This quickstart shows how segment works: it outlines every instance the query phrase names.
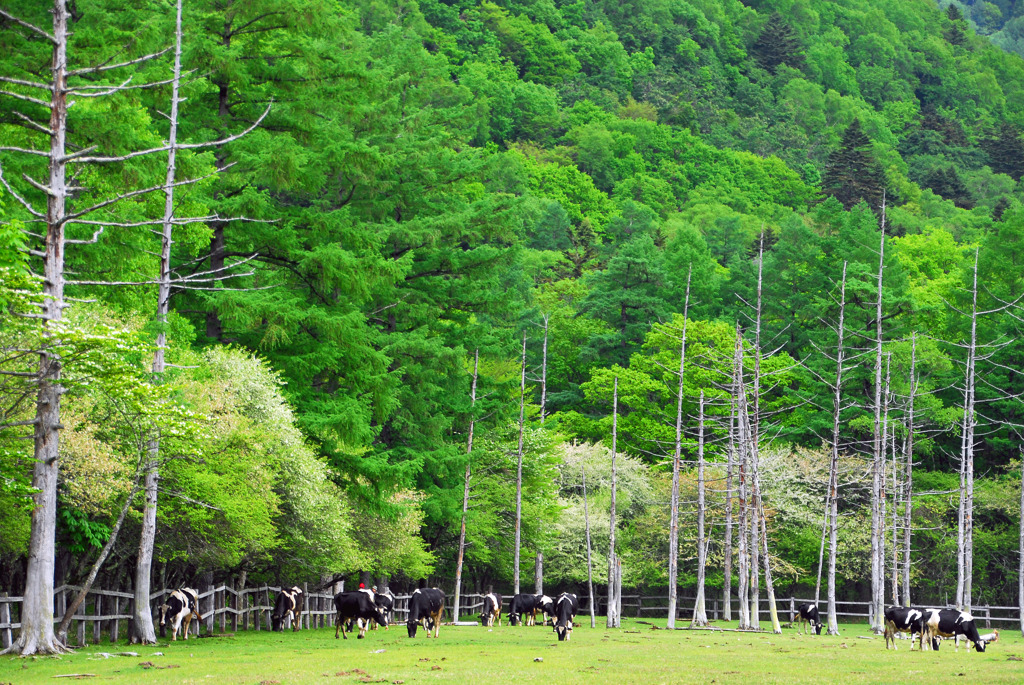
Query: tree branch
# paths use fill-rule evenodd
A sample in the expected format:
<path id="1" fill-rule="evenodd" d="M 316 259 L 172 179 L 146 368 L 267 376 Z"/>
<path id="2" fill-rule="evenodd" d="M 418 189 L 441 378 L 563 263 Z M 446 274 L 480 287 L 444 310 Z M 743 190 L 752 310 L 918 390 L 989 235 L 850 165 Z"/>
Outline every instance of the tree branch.
<path id="1" fill-rule="evenodd" d="M 32 31 L 47 40 L 51 43 L 56 45 L 58 41 L 52 34 L 34 25 L 19 18 L 0 8 L 0 15 L 17 24 Z"/>

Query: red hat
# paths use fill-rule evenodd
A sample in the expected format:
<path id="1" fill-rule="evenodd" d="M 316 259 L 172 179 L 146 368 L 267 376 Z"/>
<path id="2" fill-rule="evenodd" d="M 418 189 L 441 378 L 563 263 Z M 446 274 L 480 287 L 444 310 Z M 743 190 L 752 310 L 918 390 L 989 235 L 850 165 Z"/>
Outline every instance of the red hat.
<path id="1" fill-rule="evenodd" d="M 364 589 L 365 587 L 364 583 L 360 583 L 359 585 L 359 589 Z"/>

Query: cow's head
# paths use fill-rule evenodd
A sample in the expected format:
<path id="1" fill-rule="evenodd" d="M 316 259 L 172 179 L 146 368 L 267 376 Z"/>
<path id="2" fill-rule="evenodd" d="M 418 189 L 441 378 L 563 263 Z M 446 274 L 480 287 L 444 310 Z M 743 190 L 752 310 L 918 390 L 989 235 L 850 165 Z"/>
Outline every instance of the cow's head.
<path id="1" fill-rule="evenodd" d="M 517 612 L 510 612 L 509 617 L 509 621 L 510 625 L 515 626 L 519 625 L 520 621 L 520 614 Z"/>
<path id="2" fill-rule="evenodd" d="M 376 607 L 376 613 L 374 618 L 381 627 L 388 628 L 388 612 L 386 608 L 380 607 Z"/>
<path id="3" fill-rule="evenodd" d="M 160 625 L 163 626 L 165 625 L 166 613 L 169 608 L 169 604 L 163 603 L 160 608 Z"/>
<path id="4" fill-rule="evenodd" d="M 978 640 L 980 641 L 974 643 L 974 648 L 979 652 L 985 652 L 986 646 L 986 641 L 982 640 Z"/>
<path id="5" fill-rule="evenodd" d="M 419 626 L 419 621 L 409 620 L 407 624 L 408 634 L 409 638 L 416 638 L 417 630 Z"/>
<path id="6" fill-rule="evenodd" d="M 823 629 L 823 625 L 819 620 L 814 627 L 815 633 L 817 635 L 821 635 L 822 627 Z"/>
<path id="7" fill-rule="evenodd" d="M 568 635 L 571 627 L 567 625 L 562 623 L 558 623 L 555 628 L 559 641 L 564 641 Z"/>

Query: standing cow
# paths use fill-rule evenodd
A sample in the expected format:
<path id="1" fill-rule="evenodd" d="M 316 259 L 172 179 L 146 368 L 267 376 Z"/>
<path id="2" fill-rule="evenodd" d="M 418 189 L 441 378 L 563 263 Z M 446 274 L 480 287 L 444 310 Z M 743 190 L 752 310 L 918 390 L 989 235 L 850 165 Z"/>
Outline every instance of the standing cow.
<path id="1" fill-rule="evenodd" d="M 393 622 L 394 597 L 387 589 L 383 592 L 375 592 L 374 601 L 376 605 L 385 615 L 389 624 Z M 377 625 L 373 624 L 370 628 L 376 631 Z M 385 630 L 387 630 L 387 625 L 385 625 Z"/>
<path id="2" fill-rule="evenodd" d="M 801 604 L 797 609 L 803 634 L 806 634 L 806 627 L 809 623 L 812 630 L 815 635 L 821 635 L 822 624 L 817 606 L 812 603 Z"/>
<path id="3" fill-rule="evenodd" d="M 444 607 L 445 595 L 439 588 L 422 588 L 414 591 L 409 600 L 409 616 L 407 624 L 408 634 L 410 638 L 416 637 L 418 626 L 423 623 L 429 637 L 432 629 L 435 638 L 439 636 L 439 628 Z"/>
<path id="4" fill-rule="evenodd" d="M 333 599 L 336 610 L 336 640 L 340 633 L 343 638 L 347 640 L 347 636 L 343 629 L 345 621 L 356 620 L 359 625 L 358 639 L 364 639 L 369 620 L 373 620 L 383 626 L 387 626 L 387 616 L 378 608 L 369 594 L 365 592 L 357 591 L 353 592 L 339 592 Z"/>
<path id="5" fill-rule="evenodd" d="M 552 621 L 553 625 L 556 611 L 555 602 L 557 601 L 544 594 L 535 595 L 536 600 L 535 607 L 535 613 L 541 613 L 542 625 L 546 625 L 549 616 Z"/>
<path id="6" fill-rule="evenodd" d="M 486 627 L 491 627 L 496 623 L 500 627 L 502 602 L 502 595 L 491 592 L 484 596 L 483 603 L 483 607 L 480 616 L 482 625 Z"/>
<path id="7" fill-rule="evenodd" d="M 303 603 L 303 591 L 296 586 L 289 589 L 282 589 L 277 596 L 272 617 L 272 631 L 282 631 L 285 619 L 291 614 L 293 632 L 298 631 Z"/>
<path id="8" fill-rule="evenodd" d="M 555 630 L 558 636 L 558 641 L 569 641 L 571 638 L 571 634 L 576 613 L 578 609 L 578 599 L 576 595 L 571 593 L 563 593 L 554 601 L 555 609 Z"/>
<path id="9" fill-rule="evenodd" d="M 911 651 L 913 647 L 913 635 L 921 635 L 924 629 L 925 610 L 896 606 L 891 606 L 885 610 L 885 631 L 886 649 L 889 649 L 891 643 L 893 649 L 897 649 L 895 636 L 897 632 L 908 633 L 911 637 Z"/>
<path id="10" fill-rule="evenodd" d="M 533 624 L 537 601 L 537 595 L 524 593 L 515 595 L 510 601 L 509 618 L 509 623 L 513 626 Z"/>
<path id="11" fill-rule="evenodd" d="M 956 648 L 958 652 L 959 638 L 962 636 L 972 643 L 976 651 L 984 652 L 987 644 L 980 636 L 975 622 L 971 614 L 954 609 L 928 609 L 924 618 L 924 626 L 921 639 L 921 647 L 923 651 L 926 638 L 934 650 L 939 650 L 939 637 L 951 637 L 955 639 Z"/>
<path id="12" fill-rule="evenodd" d="M 182 588 L 172 592 L 166 603 L 161 606 L 161 616 L 160 625 L 164 627 L 167 616 L 171 616 L 172 626 L 172 641 L 176 640 L 177 633 L 184 618 L 184 640 L 188 639 L 189 628 L 191 620 L 194 616 L 198 622 L 203 620 L 198 607 L 198 594 L 196 590 L 191 588 Z"/>

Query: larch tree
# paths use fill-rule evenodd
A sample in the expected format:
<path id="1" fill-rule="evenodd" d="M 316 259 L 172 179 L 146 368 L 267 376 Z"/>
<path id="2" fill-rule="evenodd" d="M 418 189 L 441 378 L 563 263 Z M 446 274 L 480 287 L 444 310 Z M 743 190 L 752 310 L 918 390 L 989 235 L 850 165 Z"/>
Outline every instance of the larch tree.
<path id="1" fill-rule="evenodd" d="M 829 635 L 839 635 L 836 608 L 836 578 L 838 551 L 838 479 L 840 432 L 843 403 L 842 391 L 843 387 L 845 352 L 845 322 L 847 265 L 844 261 L 840 289 L 838 321 L 835 327 L 837 333 L 835 382 L 832 386 L 833 404 L 829 475 L 826 503 L 826 510 L 829 521 L 829 549 L 827 587 L 827 631 Z"/>
<path id="2" fill-rule="evenodd" d="M 910 575 L 911 571 L 912 523 L 913 464 L 914 460 L 915 402 L 918 389 L 917 360 L 917 338 L 916 331 L 911 334 L 911 361 L 909 375 L 909 394 L 907 400 L 904 452 L 904 476 L 903 480 L 904 502 L 902 523 L 903 533 L 902 558 L 902 594 L 903 606 L 911 607 Z"/>
<path id="3" fill-rule="evenodd" d="M 521 539 L 523 458 L 524 452 L 525 406 L 526 360 L 526 337 L 524 333 L 522 347 L 520 397 L 520 406 L 518 432 L 517 465 L 516 494 L 515 532 L 514 545 L 514 594 L 520 594 L 520 563 Z"/>
<path id="4" fill-rule="evenodd" d="M 459 621 L 462 572 L 465 553 L 466 533 L 466 520 L 468 512 L 472 469 L 472 455 L 474 431 L 476 419 L 475 412 L 479 366 L 479 347 L 474 352 L 474 363 L 471 387 L 470 419 L 468 429 L 466 454 L 467 461 L 464 476 L 462 511 L 458 551 L 456 567 L 454 599 L 452 613 L 454 621 Z"/>
<path id="5" fill-rule="evenodd" d="M 610 504 L 609 529 L 609 545 L 608 592 L 606 622 L 608 628 L 619 627 L 619 617 L 616 608 L 616 566 L 617 562 L 616 543 L 616 499 L 617 495 L 616 468 L 618 405 L 618 376 L 616 375 L 613 382 L 612 442 L 611 459 Z"/>
<path id="6" fill-rule="evenodd" d="M 704 458 L 705 436 L 705 400 L 704 391 L 700 390 L 698 409 L 698 435 L 697 484 L 698 490 L 697 513 L 697 584 L 695 604 L 691 627 L 697 626 L 702 627 L 707 625 L 708 621 L 705 603 L 705 585 L 707 554 L 707 542 L 705 532 L 706 502 L 705 497 L 705 465 Z"/>
<path id="7" fill-rule="evenodd" d="M 668 584 L 668 629 L 674 629 L 677 607 L 678 542 L 680 502 L 679 498 L 683 427 L 683 413 L 684 381 L 686 357 L 686 334 L 689 303 L 689 284 L 692 268 L 688 275 L 684 307 L 679 359 L 678 386 L 676 397 L 677 405 L 675 428 L 675 444 L 673 456 L 673 469 L 670 511 Z"/>

